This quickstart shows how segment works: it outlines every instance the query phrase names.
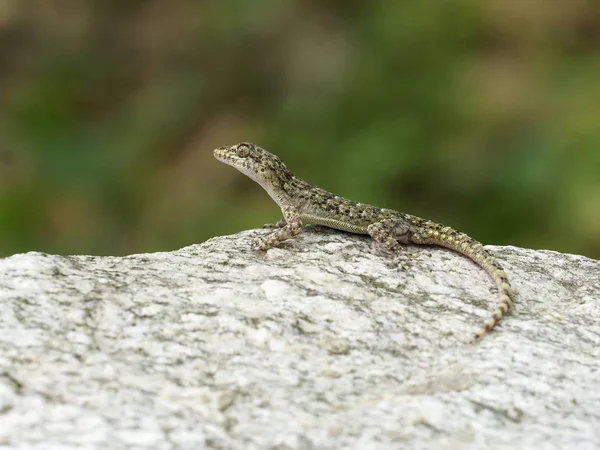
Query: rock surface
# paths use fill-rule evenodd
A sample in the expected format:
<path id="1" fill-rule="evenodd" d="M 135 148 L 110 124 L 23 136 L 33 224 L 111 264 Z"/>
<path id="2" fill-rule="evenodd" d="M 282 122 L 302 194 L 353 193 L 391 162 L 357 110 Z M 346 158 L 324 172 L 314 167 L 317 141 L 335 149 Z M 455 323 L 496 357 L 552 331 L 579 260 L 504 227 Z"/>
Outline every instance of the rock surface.
<path id="1" fill-rule="evenodd" d="M 79 449 L 203 449 L 402 449 L 600 449 L 600 262 L 579 256 L 509 247 L 487 247 L 501 260 L 517 292 L 516 309 L 478 345 L 467 344 L 470 335 L 494 309 L 497 292 L 483 271 L 464 257 L 440 248 L 407 247 L 401 269 L 368 238 L 313 227 L 296 239 L 262 255 L 250 251 L 250 239 L 264 231 L 256 230 L 214 239 L 173 252 L 114 257 L 62 256 L 31 253 L 0 259 L 0 448 Z"/>

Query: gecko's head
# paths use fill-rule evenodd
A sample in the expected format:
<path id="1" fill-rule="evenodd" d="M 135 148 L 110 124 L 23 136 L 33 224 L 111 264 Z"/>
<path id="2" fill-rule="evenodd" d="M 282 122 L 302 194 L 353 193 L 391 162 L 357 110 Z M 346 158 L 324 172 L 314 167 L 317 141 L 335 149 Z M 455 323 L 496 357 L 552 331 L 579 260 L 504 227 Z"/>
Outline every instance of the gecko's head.
<path id="1" fill-rule="evenodd" d="M 226 146 L 220 147 L 214 150 L 214 155 L 216 159 L 235 168 L 263 186 L 268 185 L 283 185 L 291 176 L 291 174 L 283 162 L 275 155 L 251 143 L 243 142 L 232 146 Z"/>

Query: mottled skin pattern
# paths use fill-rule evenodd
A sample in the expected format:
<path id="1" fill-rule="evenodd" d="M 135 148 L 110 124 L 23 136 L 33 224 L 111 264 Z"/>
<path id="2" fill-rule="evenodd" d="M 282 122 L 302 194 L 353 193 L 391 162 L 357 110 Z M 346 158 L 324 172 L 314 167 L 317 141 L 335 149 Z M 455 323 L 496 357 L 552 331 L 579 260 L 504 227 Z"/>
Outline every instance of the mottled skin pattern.
<path id="1" fill-rule="evenodd" d="M 301 231 L 304 222 L 318 224 L 345 231 L 361 234 L 368 234 L 390 251 L 398 251 L 401 244 L 418 244 L 442 246 L 451 249 L 468 257 L 482 267 L 494 281 L 499 291 L 499 301 L 496 309 L 481 329 L 474 334 L 472 342 L 477 341 L 494 328 L 498 322 L 510 309 L 512 305 L 513 293 L 504 271 L 495 258 L 478 242 L 465 234 L 448 227 L 404 213 L 359 203 L 345 199 L 310 184 L 294 176 L 278 157 L 251 143 L 242 143 L 232 146 L 220 147 L 214 150 L 214 156 L 220 161 L 234 167 L 261 185 L 281 208 L 284 219 L 277 224 L 277 229 L 266 236 L 257 238 L 253 245 L 255 249 L 264 251 L 298 235 Z"/>

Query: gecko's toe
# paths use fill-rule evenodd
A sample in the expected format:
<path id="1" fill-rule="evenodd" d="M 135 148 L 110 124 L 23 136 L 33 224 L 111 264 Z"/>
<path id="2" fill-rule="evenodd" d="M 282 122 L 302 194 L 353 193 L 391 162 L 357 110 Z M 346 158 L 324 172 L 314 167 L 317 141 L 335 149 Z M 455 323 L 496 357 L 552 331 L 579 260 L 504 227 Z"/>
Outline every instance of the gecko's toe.
<path id="1" fill-rule="evenodd" d="M 259 237 L 260 238 L 256 238 L 252 241 L 251 246 L 252 250 L 259 251 L 266 251 L 269 247 L 269 246 L 266 239 L 265 238 Z"/>

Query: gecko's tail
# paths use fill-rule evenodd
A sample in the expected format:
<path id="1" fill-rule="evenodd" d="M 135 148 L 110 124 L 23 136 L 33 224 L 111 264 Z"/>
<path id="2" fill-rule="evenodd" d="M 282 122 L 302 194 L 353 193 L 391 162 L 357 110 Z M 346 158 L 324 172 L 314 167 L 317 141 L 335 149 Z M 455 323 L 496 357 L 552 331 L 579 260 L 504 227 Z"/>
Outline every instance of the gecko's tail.
<path id="1" fill-rule="evenodd" d="M 505 272 L 494 256 L 484 249 L 482 244 L 466 235 L 453 229 L 436 224 L 428 223 L 424 233 L 413 236 L 413 242 L 420 244 L 432 244 L 442 246 L 453 250 L 469 258 L 483 268 L 493 280 L 497 287 L 499 292 L 499 299 L 495 311 L 479 330 L 475 332 L 470 342 L 475 343 L 479 341 L 489 332 L 493 329 L 506 313 L 512 308 L 514 295 Z"/>
<path id="2" fill-rule="evenodd" d="M 499 301 L 493 314 L 487 319 L 482 327 L 476 332 L 474 334 L 470 342 L 475 343 L 481 340 L 483 336 L 493 329 L 503 316 L 510 311 L 513 303 L 513 292 L 509 284 L 506 280 L 505 272 L 501 269 L 498 269 L 493 277 L 496 284 L 499 290 Z"/>

